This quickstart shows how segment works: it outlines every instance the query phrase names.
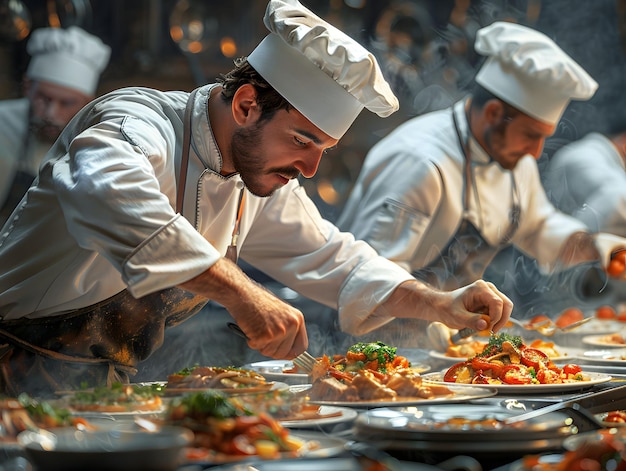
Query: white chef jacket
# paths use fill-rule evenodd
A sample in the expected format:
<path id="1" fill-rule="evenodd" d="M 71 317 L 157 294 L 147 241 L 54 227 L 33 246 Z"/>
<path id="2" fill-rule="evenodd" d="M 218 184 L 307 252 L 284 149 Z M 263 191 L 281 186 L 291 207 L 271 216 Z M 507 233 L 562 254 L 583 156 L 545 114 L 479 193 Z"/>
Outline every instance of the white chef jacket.
<path id="1" fill-rule="evenodd" d="M 5 201 L 17 171 L 22 170 L 36 176 L 40 164 L 50 147 L 50 143 L 39 141 L 35 135 L 29 132 L 29 109 L 30 103 L 27 98 L 0 101 L 0 206 Z"/>
<path id="2" fill-rule="evenodd" d="M 594 232 L 602 231 L 626 237 L 626 166 L 618 150 L 610 139 L 602 134 L 593 132 L 580 139 L 564 146 L 554 153 L 546 167 L 543 179 L 547 194 L 555 206 L 564 212 L 570 214 L 583 222 Z"/>
<path id="3" fill-rule="evenodd" d="M 354 188 L 337 223 L 338 227 L 351 232 L 358 238 L 368 241 L 379 253 L 411 271 L 422 268 L 438 257 L 455 233 L 463 217 L 464 179 L 464 157 L 452 118 L 452 112 L 456 113 L 462 135 L 467 137 L 468 125 L 464 110 L 465 102 L 461 101 L 449 108 L 411 119 L 397 128 L 374 146 L 368 154 Z M 509 228 L 509 213 L 515 199 L 521 207 L 519 226 L 510 242 L 538 261 L 543 270 L 547 271 L 553 268 L 563 242 L 574 232 L 587 230 L 583 223 L 556 210 L 548 200 L 541 183 L 535 159 L 529 155 L 521 159 L 513 171 L 505 170 L 486 153 L 472 137 L 469 141 L 473 177 L 467 217 L 481 232 L 486 241 L 492 245 L 499 245 Z M 515 179 L 516 191 L 512 188 L 511 171 Z M 610 252 L 607 248 L 606 263 Z"/>
<path id="4" fill-rule="evenodd" d="M 127 288 L 135 298 L 183 283 L 202 273 L 226 253 L 235 219 L 239 194 L 243 184 L 238 174 L 226 177 L 219 174 L 222 162 L 208 119 L 207 102 L 212 84 L 199 89 L 192 112 L 192 139 L 182 216 L 174 212 L 183 136 L 183 117 L 188 94 L 183 92 L 163 92 L 142 88 L 120 89 L 96 99 L 75 116 L 56 143 L 40 171 L 38 184 L 30 189 L 19 210 L 0 232 L 0 315 L 6 319 L 44 317 L 97 303 Z M 376 254 L 372 248 L 324 220 L 295 179 L 266 199 L 247 194 L 238 240 L 240 258 L 305 296 L 338 309 L 342 328 L 358 335 L 392 320 L 391 314 L 373 312 L 399 284 L 412 278 L 408 273 Z"/>

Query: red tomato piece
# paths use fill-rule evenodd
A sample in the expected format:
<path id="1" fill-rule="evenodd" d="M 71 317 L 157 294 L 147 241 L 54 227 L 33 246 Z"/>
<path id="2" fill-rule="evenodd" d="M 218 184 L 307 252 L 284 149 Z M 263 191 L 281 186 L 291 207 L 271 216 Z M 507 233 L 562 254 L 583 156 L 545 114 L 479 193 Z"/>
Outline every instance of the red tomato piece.
<path id="1" fill-rule="evenodd" d="M 444 382 L 457 382 L 457 379 L 460 379 L 464 382 L 469 383 L 473 377 L 474 373 L 468 361 L 457 363 L 449 368 L 444 375 Z"/>
<path id="2" fill-rule="evenodd" d="M 563 373 L 567 374 L 568 375 L 574 375 L 581 372 L 582 368 L 578 365 L 574 364 L 565 364 L 562 369 Z"/>
<path id="3" fill-rule="evenodd" d="M 556 319 L 555 324 L 559 327 L 563 328 L 573 323 L 584 319 L 584 313 L 578 308 L 573 308 L 573 307 L 564 310 L 558 318 Z"/>
<path id="4" fill-rule="evenodd" d="M 536 377 L 540 384 L 561 384 L 561 379 L 560 373 L 561 372 L 546 368 L 543 368 L 536 372 Z"/>
<path id="5" fill-rule="evenodd" d="M 476 356 L 469 360 L 471 363 L 471 367 L 475 370 L 480 370 L 484 371 L 491 370 L 492 372 L 492 377 L 499 377 L 501 371 L 503 366 L 500 364 L 487 361 L 485 358 Z"/>
<path id="6" fill-rule="evenodd" d="M 550 360 L 547 354 L 539 349 L 531 348 L 526 348 L 521 351 L 521 357 L 520 359 L 523 364 L 528 367 L 532 367 L 536 370 L 540 369 L 542 365 L 546 365 Z"/>
<path id="7" fill-rule="evenodd" d="M 533 378 L 528 370 L 525 366 L 516 364 L 512 364 L 503 367 L 500 375 L 500 379 L 507 384 L 530 384 Z"/>

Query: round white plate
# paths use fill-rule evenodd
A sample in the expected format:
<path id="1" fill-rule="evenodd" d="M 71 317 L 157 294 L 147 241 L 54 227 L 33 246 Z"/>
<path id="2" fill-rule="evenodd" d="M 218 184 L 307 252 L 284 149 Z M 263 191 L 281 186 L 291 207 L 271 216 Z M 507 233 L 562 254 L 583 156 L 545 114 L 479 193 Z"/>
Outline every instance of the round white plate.
<path id="1" fill-rule="evenodd" d="M 602 334 L 600 335 L 591 335 L 583 337 L 582 340 L 583 344 L 599 347 L 620 348 L 625 348 L 626 344 L 614 343 L 610 342 L 608 338 L 611 334 Z M 624 339 L 624 332 L 613 332 L 616 334 L 621 334 Z"/>
<path id="2" fill-rule="evenodd" d="M 538 393 L 561 392 L 573 391 L 590 388 L 591 386 L 607 382 L 613 378 L 609 375 L 600 373 L 588 373 L 583 370 L 583 374 L 589 377 L 590 381 L 582 381 L 569 383 L 555 384 L 527 384 L 521 385 L 499 384 L 472 384 L 472 386 L 478 388 L 495 389 L 499 393 L 520 393 L 525 394 Z M 423 375 L 424 380 L 446 385 L 457 384 L 443 381 L 445 371 L 430 373 Z"/>
<path id="3" fill-rule="evenodd" d="M 446 382 L 445 386 L 452 391 L 453 394 L 437 396 L 432 398 L 406 397 L 397 398 L 393 400 L 388 399 L 356 401 L 324 401 L 310 400 L 309 402 L 314 404 L 335 406 L 340 407 L 368 408 L 377 407 L 396 407 L 427 404 L 436 404 L 460 402 L 475 399 L 489 397 L 496 395 L 497 391 L 493 388 L 478 388 L 473 385 L 457 385 Z"/>
<path id="4" fill-rule="evenodd" d="M 284 427 L 291 428 L 314 428 L 347 422 L 353 420 L 357 417 L 358 412 L 354 409 L 343 407 L 328 406 L 322 405 L 319 410 L 319 414 L 323 416 L 327 414 L 341 414 L 335 416 L 312 419 L 292 420 L 280 420 L 280 422 Z"/>
<path id="5" fill-rule="evenodd" d="M 594 350 L 588 350 L 578 355 L 578 360 L 583 360 L 587 363 L 592 364 L 612 366 L 626 366 L 626 348 L 621 349 L 611 348 L 612 349 Z"/>

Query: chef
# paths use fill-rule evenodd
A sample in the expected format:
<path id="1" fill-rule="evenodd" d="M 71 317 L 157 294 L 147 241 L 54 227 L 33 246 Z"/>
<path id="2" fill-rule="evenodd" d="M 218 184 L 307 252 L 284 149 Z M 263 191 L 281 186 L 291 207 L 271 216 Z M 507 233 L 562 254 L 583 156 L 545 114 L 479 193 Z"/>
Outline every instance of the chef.
<path id="1" fill-rule="evenodd" d="M 400 126 L 374 146 L 369 153 L 337 225 L 371 244 L 378 252 L 432 285 L 445 289 L 454 289 L 478 279 L 499 250 L 512 244 L 536 259 L 545 272 L 589 261 L 597 261 L 606 267 L 616 249 L 626 245 L 624 240 L 608 234 L 591 234 L 582 222 L 558 211 L 549 203 L 540 181 L 536 160 L 540 156 L 546 138 L 553 134 L 564 110 L 571 100 L 588 100 L 594 93 L 598 85 L 585 71 L 544 34 L 518 24 L 496 22 L 478 31 L 474 48 L 487 59 L 476 74 L 473 93 L 449 108 L 414 118 Z"/>
<path id="2" fill-rule="evenodd" d="M 626 133 L 623 123 L 615 124 L 604 132 L 590 132 L 581 139 L 568 143 L 555 152 L 542 174 L 542 180 L 547 193 L 554 205 L 562 211 L 575 217 L 583 222 L 594 232 L 607 232 L 626 237 Z"/>
<path id="3" fill-rule="evenodd" d="M 191 317 L 210 299 L 224 306 L 247 335 L 249 346 L 272 358 L 292 358 L 308 347 L 303 314 L 248 278 L 234 262 L 238 257 L 306 296 L 339 309 L 342 328 L 357 334 L 382 326 L 395 316 L 439 319 L 452 327 L 501 328 L 509 317 L 513 304 L 491 284 L 481 281 L 450 293 L 431 289 L 363 243 L 325 221 L 299 185 L 297 176 L 313 177 L 323 154 L 337 143 L 364 107 L 384 117 L 399 108 L 372 55 L 356 42 L 293 0 L 270 0 L 263 20 L 270 32 L 246 59 L 236 60 L 236 68 L 217 81 L 188 93 L 136 88 L 117 90 L 95 100 L 73 119 L 49 153 L 36 182 L 0 234 L 0 337 L 2 341 L 2 391 L 9 393 L 27 391 L 45 394 L 56 389 L 128 380 L 140 362 L 162 345 L 164 329 Z M 487 312 L 488 320 L 476 313 Z"/>
<path id="4" fill-rule="evenodd" d="M 0 101 L 0 227 L 4 224 L 31 184 L 45 155 L 72 117 L 85 105 L 94 98 L 101 74 L 107 65 L 110 57 L 110 48 L 98 38 L 75 26 L 66 29 L 56 28 L 42 28 L 34 31 L 28 41 L 27 50 L 30 58 L 24 81 L 24 98 Z"/>

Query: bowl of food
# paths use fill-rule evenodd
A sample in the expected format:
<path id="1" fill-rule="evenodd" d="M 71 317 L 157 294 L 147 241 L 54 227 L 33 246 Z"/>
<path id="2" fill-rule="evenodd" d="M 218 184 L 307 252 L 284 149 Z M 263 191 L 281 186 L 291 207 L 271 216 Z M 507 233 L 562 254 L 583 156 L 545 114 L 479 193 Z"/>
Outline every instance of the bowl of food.
<path id="1" fill-rule="evenodd" d="M 121 429 L 78 430 L 74 428 L 62 428 L 52 431 L 42 430 L 21 432 L 16 439 L 24 448 L 27 458 L 38 471 L 107 470 L 127 471 L 140 469 L 148 471 L 174 471 L 181 465 L 184 457 L 184 448 L 193 440 L 193 433 L 184 427 L 164 426 L 153 432 L 139 430 Z"/>

